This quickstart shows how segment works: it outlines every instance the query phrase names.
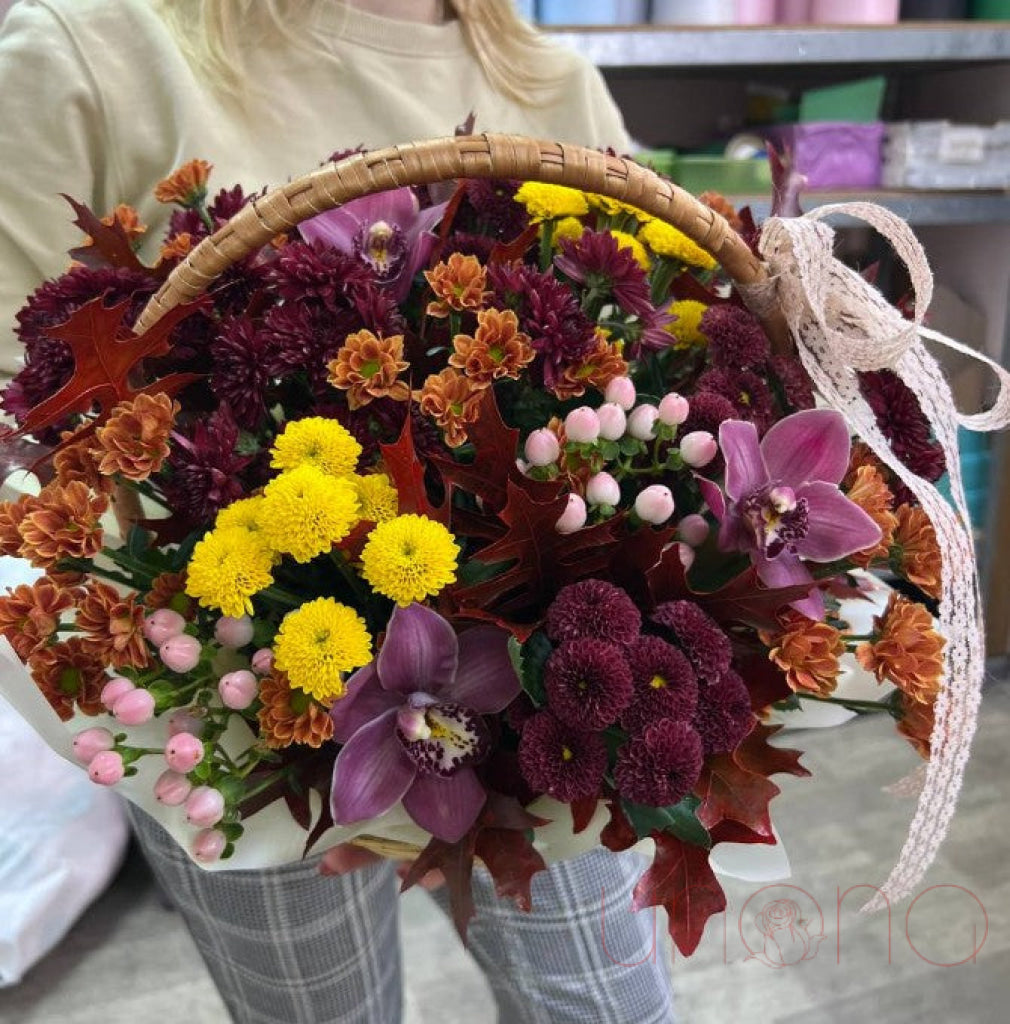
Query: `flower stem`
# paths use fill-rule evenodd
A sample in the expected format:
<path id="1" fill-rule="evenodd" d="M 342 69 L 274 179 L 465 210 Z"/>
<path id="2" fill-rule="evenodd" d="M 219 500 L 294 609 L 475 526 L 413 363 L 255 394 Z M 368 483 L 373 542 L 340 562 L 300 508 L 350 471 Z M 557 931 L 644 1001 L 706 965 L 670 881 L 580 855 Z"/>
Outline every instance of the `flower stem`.
<path id="1" fill-rule="evenodd" d="M 841 706 L 857 712 L 883 712 L 890 713 L 890 708 L 882 702 L 846 699 L 847 698 L 819 697 L 811 694 L 797 693 L 801 699 Z"/>
<path id="2" fill-rule="evenodd" d="M 303 599 L 276 585 L 272 585 L 259 592 L 259 596 L 276 603 L 290 607 L 298 607 L 303 603 Z"/>
<path id="3" fill-rule="evenodd" d="M 553 258 L 553 243 L 556 225 L 555 220 L 546 220 L 541 224 L 539 254 L 540 271 L 547 271 L 551 265 Z"/>

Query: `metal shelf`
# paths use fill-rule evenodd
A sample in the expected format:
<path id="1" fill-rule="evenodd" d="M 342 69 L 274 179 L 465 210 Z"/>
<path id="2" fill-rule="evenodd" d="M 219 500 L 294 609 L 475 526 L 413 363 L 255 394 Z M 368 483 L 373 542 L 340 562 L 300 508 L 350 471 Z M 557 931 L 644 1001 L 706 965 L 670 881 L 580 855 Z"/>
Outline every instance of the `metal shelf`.
<path id="1" fill-rule="evenodd" d="M 806 210 L 834 203 L 853 201 L 869 201 L 885 207 L 915 226 L 998 224 L 1010 224 L 1010 192 L 971 191 L 967 192 L 885 190 L 881 191 L 825 192 L 811 192 L 801 195 L 801 204 Z M 770 195 L 750 195 L 736 195 L 727 197 L 738 209 L 748 205 L 759 222 L 770 215 Z M 845 227 L 847 219 L 840 217 L 832 223 Z"/>
<path id="2" fill-rule="evenodd" d="M 603 69 L 646 68 L 678 70 L 722 67 L 768 67 L 888 64 L 975 64 L 1010 60 L 1010 27 L 1007 22 L 930 22 L 880 26 L 817 26 L 721 27 L 695 26 L 543 27 L 558 43 L 580 52 Z"/>

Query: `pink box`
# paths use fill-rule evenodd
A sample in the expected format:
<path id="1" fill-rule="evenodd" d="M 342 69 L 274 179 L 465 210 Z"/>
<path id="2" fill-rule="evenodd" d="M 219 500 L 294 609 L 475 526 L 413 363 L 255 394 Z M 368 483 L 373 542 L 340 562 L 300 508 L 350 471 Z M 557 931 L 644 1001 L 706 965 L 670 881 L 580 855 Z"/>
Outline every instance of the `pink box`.
<path id="1" fill-rule="evenodd" d="M 767 25 L 775 23 L 776 17 L 776 0 L 736 0 L 736 20 L 737 24 Z"/>
<path id="2" fill-rule="evenodd" d="M 777 21 L 782 24 L 802 24 L 809 23 L 810 17 L 811 0 L 778 0 L 777 9 Z"/>
<path id="3" fill-rule="evenodd" d="M 765 134 L 779 149 L 788 148 L 792 153 L 796 169 L 807 177 L 809 189 L 854 188 L 878 188 L 881 181 L 883 123 L 822 122 L 774 126 L 764 129 Z"/>
<path id="4" fill-rule="evenodd" d="M 899 0 L 812 0 L 811 9 L 811 18 L 814 23 L 823 24 L 889 24 L 898 22 L 899 8 Z"/>

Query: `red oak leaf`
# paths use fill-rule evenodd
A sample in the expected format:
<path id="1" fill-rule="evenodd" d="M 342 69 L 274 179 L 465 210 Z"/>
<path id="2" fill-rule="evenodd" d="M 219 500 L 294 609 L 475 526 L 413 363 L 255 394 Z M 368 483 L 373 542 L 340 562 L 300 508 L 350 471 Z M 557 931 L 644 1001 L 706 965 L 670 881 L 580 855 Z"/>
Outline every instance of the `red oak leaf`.
<path id="1" fill-rule="evenodd" d="M 798 762 L 804 752 L 790 748 L 782 748 L 773 746 L 767 741 L 782 729 L 781 725 L 770 726 L 759 722 L 743 741 L 733 752 L 733 760 L 744 770 L 767 777 L 779 773 L 785 773 L 800 777 L 809 777 L 812 773 Z"/>
<path id="2" fill-rule="evenodd" d="M 576 835 L 587 828 L 595 814 L 598 804 L 598 797 L 594 795 L 589 797 L 575 800 L 570 805 L 573 822 L 573 831 Z"/>
<path id="3" fill-rule="evenodd" d="M 784 672 L 769 660 L 766 649 L 762 648 L 759 653 L 748 653 L 738 656 L 737 663 L 739 673 L 746 683 L 751 699 L 751 705 L 755 712 L 760 712 L 768 706 L 791 696 L 793 692 L 789 686 Z"/>
<path id="4" fill-rule="evenodd" d="M 685 842 L 659 831 L 651 833 L 656 845 L 655 861 L 635 887 L 632 906 L 637 910 L 653 906 L 664 906 L 669 916 L 669 933 L 682 955 L 689 956 L 695 951 L 702 937 L 707 919 L 727 908 L 725 895 L 709 863 L 709 851 Z"/>
<path id="5" fill-rule="evenodd" d="M 764 776 L 750 772 L 738 764 L 731 755 L 722 754 L 706 759 L 694 793 L 702 800 L 696 811 L 696 816 L 703 826 L 710 830 L 726 819 L 741 823 L 761 835 L 773 836 L 768 804 L 781 790 Z"/>
<path id="6" fill-rule="evenodd" d="M 528 912 L 532 905 L 531 887 L 533 876 L 546 868 L 546 863 L 525 832 L 509 829 L 485 828 L 480 831 L 476 839 L 475 853 L 482 861 L 493 879 L 497 897 L 511 899 L 520 910 Z"/>
<path id="7" fill-rule="evenodd" d="M 115 220 L 111 224 L 105 224 L 86 206 L 63 193 L 63 198 L 71 205 L 77 216 L 73 223 L 92 239 L 92 244 L 81 246 L 70 251 L 71 258 L 88 267 L 108 267 L 123 268 L 147 274 L 157 279 L 162 279 L 167 276 L 169 267 L 150 268 L 139 260 L 123 227 Z"/>
<path id="8" fill-rule="evenodd" d="M 403 879 L 400 892 L 405 891 L 422 880 L 429 871 L 438 870 L 444 875 L 454 924 L 461 939 L 465 942 L 468 926 L 475 913 L 472 891 L 472 878 L 477 832 L 474 827 L 459 841 L 451 844 L 433 837 L 409 867 Z"/>
<path id="9" fill-rule="evenodd" d="M 638 836 L 628 820 L 618 798 L 607 798 L 607 806 L 611 815 L 611 819 L 601 832 L 601 841 L 602 845 L 613 852 L 620 852 L 628 849 L 638 843 Z"/>
<path id="10" fill-rule="evenodd" d="M 777 841 L 774 835 L 762 834 L 739 822 L 726 819 L 709 832 L 713 848 L 716 844 L 725 842 L 747 844 L 776 845 Z"/>
<path id="11" fill-rule="evenodd" d="M 539 224 L 531 224 L 510 242 L 496 242 L 493 247 L 488 259 L 488 264 L 503 263 L 511 263 L 521 261 L 525 255 L 536 241 L 539 235 Z"/>
<path id="12" fill-rule="evenodd" d="M 630 532 L 622 539 L 612 555 L 609 579 L 629 593 L 639 606 L 647 606 L 651 604 L 648 573 L 660 566 L 663 560 L 664 550 L 673 538 L 676 527 L 657 529 L 646 526 Z"/>
<path id="13" fill-rule="evenodd" d="M 417 455 L 412 432 L 411 417 L 407 415 L 399 437 L 395 443 L 380 445 L 384 467 L 397 491 L 400 514 L 416 513 L 448 525 L 451 504 L 448 494 L 441 507 L 435 506 L 429 499 L 424 478 L 426 470 Z"/>

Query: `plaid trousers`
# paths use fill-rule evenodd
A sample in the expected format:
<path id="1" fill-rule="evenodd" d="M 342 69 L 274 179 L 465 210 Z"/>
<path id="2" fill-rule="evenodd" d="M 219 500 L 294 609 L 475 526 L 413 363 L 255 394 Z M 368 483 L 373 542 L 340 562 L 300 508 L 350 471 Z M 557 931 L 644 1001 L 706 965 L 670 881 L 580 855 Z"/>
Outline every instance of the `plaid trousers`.
<path id="1" fill-rule="evenodd" d="M 130 805 L 136 835 L 159 882 L 180 911 L 234 1020 L 240 1024 L 397 1024 L 401 1019 L 402 993 L 397 904 L 398 883 L 392 863 L 378 863 L 337 878 L 318 875 L 318 858 L 262 871 L 205 871 L 193 864 L 155 820 Z M 665 1024 L 674 1021 L 671 983 L 654 912 L 630 913 L 631 892 L 645 865 L 640 856 L 592 851 L 573 860 L 555 864 L 533 878 L 533 912 L 526 914 L 496 897 L 490 877 L 481 868 L 474 872 L 475 919 L 470 924 L 467 947 L 489 980 L 501 1024 Z M 436 890 L 436 902 L 448 911 L 446 895 Z"/>

